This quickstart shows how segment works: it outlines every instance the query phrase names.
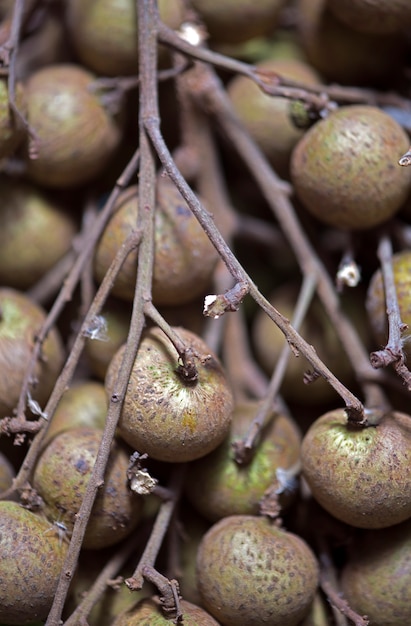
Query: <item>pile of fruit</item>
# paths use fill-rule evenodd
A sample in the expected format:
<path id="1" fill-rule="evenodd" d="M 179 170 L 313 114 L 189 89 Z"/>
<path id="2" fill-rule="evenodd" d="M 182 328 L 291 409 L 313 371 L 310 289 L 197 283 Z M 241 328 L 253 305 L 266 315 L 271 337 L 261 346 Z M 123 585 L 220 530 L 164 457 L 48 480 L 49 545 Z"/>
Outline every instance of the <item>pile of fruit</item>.
<path id="1" fill-rule="evenodd" d="M 411 312 L 411 2 L 405 0 L 46 0 L 3 0 L 0 4 L 0 512 L 0 626 L 158 626 L 170 623 L 192 626 L 409 626 L 411 621 L 411 372 L 409 368 Z"/>

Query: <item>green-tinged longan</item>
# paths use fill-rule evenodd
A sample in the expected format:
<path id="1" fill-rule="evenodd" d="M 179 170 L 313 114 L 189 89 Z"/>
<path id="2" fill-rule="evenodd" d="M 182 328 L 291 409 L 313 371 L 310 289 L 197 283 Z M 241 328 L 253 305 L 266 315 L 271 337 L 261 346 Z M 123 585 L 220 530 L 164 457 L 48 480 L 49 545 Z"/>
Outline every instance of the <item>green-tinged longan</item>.
<path id="1" fill-rule="evenodd" d="M 24 290 L 28 289 L 52 269 L 71 248 L 76 230 L 75 222 L 67 211 L 63 210 L 61 203 L 26 181 L 16 180 L 2 176 L 0 180 L 0 284 Z"/>
<path id="2" fill-rule="evenodd" d="M 387 305 L 385 301 L 385 295 L 381 270 L 379 269 L 373 274 L 367 291 L 366 302 L 366 307 L 371 328 L 378 343 L 376 348 L 380 349 L 384 347 L 388 340 L 388 332 Z M 393 255 L 392 260 L 392 267 L 396 292 L 401 320 L 401 322 L 411 328 L 411 251 L 404 250 Z M 411 355 L 411 345 L 408 339 L 409 330 L 406 330 L 403 335 L 404 340 L 403 347 L 406 355 L 409 359 Z"/>
<path id="3" fill-rule="evenodd" d="M 194 460 L 212 451 L 222 442 L 229 431 L 233 406 L 233 395 L 221 363 L 199 336 L 183 328 L 173 328 L 188 349 L 192 351 L 193 359 L 198 375 L 196 380 L 186 381 L 179 372 L 179 356 L 170 339 L 158 328 L 152 328 L 145 332 L 140 343 L 129 380 L 118 425 L 118 433 L 132 448 L 157 460 L 169 462 L 182 462 Z M 108 396 L 112 393 L 123 358 L 125 345 L 114 356 L 108 369 L 105 383 Z"/>
<path id="4" fill-rule="evenodd" d="M 317 419 L 308 430 L 303 439 L 301 450 L 302 471 L 315 499 L 325 510 L 338 519 L 355 527 L 374 529 L 388 527 L 399 523 L 411 516 L 411 421 L 409 415 L 398 412 L 390 412 L 383 415 L 376 425 L 363 428 L 348 424 L 345 410 L 341 408 L 329 412 Z M 374 419 L 372 413 L 368 419 Z"/>
<path id="5" fill-rule="evenodd" d="M 67 546 L 51 523 L 44 518 L 24 508 L 17 503 L 8 501 L 0 501 L 0 621 L 10 626 L 30 624 L 37 620 L 45 620 L 51 607 L 66 552 Z"/>
<path id="6" fill-rule="evenodd" d="M 199 547 L 197 558 L 197 581 L 202 604 L 223 626 L 257 626 L 264 623 L 273 626 L 297 626 L 308 613 L 318 585 L 318 566 L 312 551 L 303 539 L 280 528 L 265 518 L 254 516 L 230 516 L 219 521 L 206 533 Z"/>
<path id="7" fill-rule="evenodd" d="M 351 608 L 361 615 L 366 615 L 373 626 L 406 626 L 411 623 L 411 522 L 408 520 L 403 523 L 386 529 L 362 531 L 355 535 L 349 547 L 347 562 L 342 569 L 341 582 L 342 591 Z"/>
<path id="8" fill-rule="evenodd" d="M 291 177 L 297 195 L 306 209 L 320 221 L 337 228 L 348 230 L 363 230 L 380 225 L 395 215 L 405 201 L 411 189 L 411 170 L 401 167 L 398 162 L 409 146 L 408 136 L 399 124 L 386 113 L 376 107 L 365 105 L 343 106 L 310 128 L 295 147 L 291 159 Z"/>
<path id="9" fill-rule="evenodd" d="M 0 80 L 0 159 L 4 159 L 13 155 L 13 154 L 23 140 L 25 135 L 25 130 L 23 124 L 13 112 L 10 106 L 10 96 L 6 77 Z M 27 106 L 25 90 L 21 83 L 15 84 L 15 106 L 22 115 L 26 115 Z"/>
<path id="10" fill-rule="evenodd" d="M 0 417 L 11 416 L 18 403 L 24 378 L 34 345 L 35 340 L 46 319 L 46 311 L 25 294 L 12 288 L 2 287 L 0 293 Z M 37 384 L 30 389 L 31 395 L 39 404 L 43 408 L 53 388 L 63 362 L 64 352 L 61 338 L 56 328 L 52 327 L 42 345 L 41 358 L 37 360 L 31 377 Z"/>
<path id="11" fill-rule="evenodd" d="M 239 514 L 257 514 L 259 510 L 259 503 L 266 490 L 276 484 L 279 495 L 279 500 L 282 505 L 288 504 L 289 498 L 286 487 L 278 481 L 277 469 L 287 470 L 298 462 L 301 437 L 298 427 L 291 419 L 283 415 L 271 415 L 272 421 L 264 430 L 260 441 L 250 462 L 241 466 L 234 460 L 233 444 L 244 438 L 253 419 L 260 405 L 257 401 L 238 404 L 234 410 L 230 434 L 220 446 L 208 455 L 190 464 L 185 486 L 188 498 L 195 508 L 208 520 L 215 521 L 225 516 Z"/>

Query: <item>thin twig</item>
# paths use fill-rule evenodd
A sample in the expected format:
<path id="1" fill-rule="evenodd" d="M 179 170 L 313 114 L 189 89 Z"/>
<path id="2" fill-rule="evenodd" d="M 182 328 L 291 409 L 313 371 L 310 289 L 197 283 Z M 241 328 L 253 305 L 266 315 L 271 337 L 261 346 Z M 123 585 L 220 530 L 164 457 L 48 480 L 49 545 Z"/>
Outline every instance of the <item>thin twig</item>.
<path id="1" fill-rule="evenodd" d="M 144 568 L 149 567 L 154 567 L 155 563 L 177 503 L 181 495 L 186 465 L 175 465 L 173 469 L 174 473 L 172 478 L 172 482 L 168 494 L 169 498 L 161 504 L 151 534 L 144 551 L 132 576 L 125 581 L 127 586 L 132 590 L 138 590 L 143 586 L 144 580 Z"/>
<path id="2" fill-rule="evenodd" d="M 142 539 L 136 532 L 113 556 L 107 563 L 93 583 L 85 596 L 70 616 L 64 623 L 64 626 L 77 626 L 86 620 L 93 607 L 104 593 L 107 588 L 107 581 L 112 580 L 119 572 L 129 557 L 132 552 L 136 549 Z"/>
<path id="3" fill-rule="evenodd" d="M 139 63 L 141 82 L 139 116 L 141 162 L 139 176 L 138 202 L 142 210 L 138 212 L 137 227 L 143 235 L 139 248 L 136 285 L 129 331 L 125 350 L 111 397 L 104 431 L 94 467 L 75 523 L 69 548 L 58 584 L 53 604 L 45 626 L 58 626 L 66 597 L 78 558 L 87 524 L 98 489 L 104 482 L 104 475 L 117 425 L 121 412 L 128 384 L 144 325 L 144 303 L 151 299 L 151 290 L 153 270 L 154 245 L 155 169 L 154 156 L 145 131 L 143 120 L 150 115 L 150 104 L 157 101 L 157 33 L 156 29 L 157 17 L 156 7 L 147 0 L 138 3 Z"/>
<path id="4" fill-rule="evenodd" d="M 385 367 L 391 364 L 407 386 L 408 390 L 411 390 L 411 373 L 405 364 L 402 335 L 408 329 L 408 325 L 402 322 L 398 300 L 392 263 L 392 247 L 390 239 L 387 235 L 382 235 L 380 239 L 377 252 L 380 262 L 385 295 L 386 307 L 388 322 L 388 342 L 384 349 L 371 353 L 370 360 L 373 367 L 377 369 Z"/>
<path id="5" fill-rule="evenodd" d="M 327 597 L 332 607 L 345 617 L 345 616 L 356 626 L 368 626 L 370 623 L 366 616 L 361 616 L 352 609 L 335 586 L 336 580 L 335 581 L 334 569 L 328 551 L 325 551 L 324 546 L 323 540 L 320 556 L 320 584 L 321 588 Z M 346 621 L 340 621 L 341 626 L 343 626 Z"/>
<path id="6" fill-rule="evenodd" d="M 267 418 L 272 411 L 273 404 L 282 382 L 291 353 L 289 346 L 286 343 L 279 357 L 271 379 L 264 399 L 248 429 L 245 437 L 237 442 L 234 447 L 235 461 L 240 464 L 247 463 L 259 438 L 261 431 L 267 422 Z M 315 292 L 316 282 L 316 278 L 311 275 L 305 275 L 303 282 L 294 311 L 291 323 L 296 330 L 300 328 Z"/>
<path id="7" fill-rule="evenodd" d="M 283 316 L 266 300 L 248 275 L 224 240 L 209 214 L 204 208 L 178 170 L 160 132 L 160 124 L 157 110 L 145 123 L 147 131 L 166 172 L 174 182 L 211 241 L 226 264 L 230 272 L 237 282 L 232 294 L 228 293 L 224 295 L 227 301 L 226 310 L 237 310 L 243 298 L 249 292 L 258 304 L 277 325 L 287 338 L 290 343 L 305 356 L 315 370 L 321 374 L 337 392 L 345 402 L 349 419 L 358 424 L 366 424 L 366 418 L 363 405 L 358 398 L 339 381 L 318 356 L 314 348 L 303 339 L 292 327 L 289 321 Z M 284 186 L 275 180 L 274 188 L 270 191 L 276 195 Z M 265 161 L 265 166 L 271 171 Z"/>
<path id="8" fill-rule="evenodd" d="M 234 391 L 235 398 L 237 403 L 243 399 L 251 397 L 260 398 L 264 397 L 267 392 L 267 378 L 255 361 L 252 355 L 243 312 L 240 308 L 234 315 L 229 315 L 225 321 L 225 326 L 223 340 L 223 357 L 227 372 Z"/>
<path id="9" fill-rule="evenodd" d="M 199 102 L 215 115 L 225 134 L 237 150 L 259 184 L 260 188 L 281 226 L 297 258 L 303 274 L 311 273 L 317 277 L 318 293 L 329 316 L 334 325 L 353 368 L 363 388 L 367 405 L 381 407 L 387 404 L 384 394 L 376 384 L 368 382 L 368 377 L 375 380 L 372 374 L 368 356 L 355 329 L 340 309 L 339 301 L 332 282 L 329 276 L 304 232 L 296 216 L 294 208 L 279 184 L 279 180 L 261 151 L 243 128 L 234 113 L 230 102 L 219 80 L 211 68 L 202 66 L 197 70 L 203 74 L 203 80 L 197 82 Z M 348 407 L 349 421 L 365 424 L 362 404 L 347 395 L 345 390 L 335 385 L 320 368 L 314 366 L 314 370 L 324 376 L 337 391 Z M 259 294 L 256 300 L 264 310 L 269 311 Z M 292 343 L 306 356 L 304 349 L 289 337 Z M 284 333 L 276 318 L 274 320 Z M 351 402 L 355 408 L 351 412 Z M 311 358 L 306 357 L 312 363 Z"/>
<path id="10" fill-rule="evenodd" d="M 16 119 L 28 133 L 34 147 L 39 138 L 30 125 L 24 114 L 17 106 L 15 90 L 16 84 L 16 65 L 23 21 L 25 14 L 32 11 L 37 1 L 38 0 L 15 0 L 11 24 L 9 39 L 0 48 L 0 57 L 6 67 L 8 67 L 8 89 L 9 105 Z"/>
<path id="11" fill-rule="evenodd" d="M 212 66 L 221 68 L 235 74 L 240 74 L 246 76 L 252 80 L 266 93 L 273 96 L 304 101 L 320 111 L 324 110 L 333 101 L 344 103 L 363 103 L 373 105 L 391 105 L 410 110 L 410 100 L 392 92 L 381 92 L 366 88 L 336 85 L 312 85 L 300 83 L 279 75 L 274 72 L 261 72 L 255 66 L 202 47 L 192 45 L 163 23 L 159 27 L 159 40 L 163 43 L 189 57 L 207 63 Z"/>

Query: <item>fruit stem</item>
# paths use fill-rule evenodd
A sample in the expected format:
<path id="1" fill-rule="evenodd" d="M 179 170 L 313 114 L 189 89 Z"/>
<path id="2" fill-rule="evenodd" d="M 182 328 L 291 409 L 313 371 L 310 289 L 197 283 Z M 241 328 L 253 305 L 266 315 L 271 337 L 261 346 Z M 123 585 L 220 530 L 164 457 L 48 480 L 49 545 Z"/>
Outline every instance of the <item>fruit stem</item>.
<path id="1" fill-rule="evenodd" d="M 179 363 L 176 369 L 176 371 L 184 384 L 191 385 L 197 382 L 198 378 L 198 371 L 195 362 L 195 355 L 190 347 L 186 345 L 179 335 L 167 322 L 152 303 L 151 301 L 145 302 L 144 309 L 145 315 L 151 318 L 170 340 L 173 344 L 178 354 Z"/>
<path id="2" fill-rule="evenodd" d="M 175 580 L 170 580 L 161 574 L 151 566 L 146 565 L 143 569 L 143 574 L 146 579 L 154 585 L 155 585 L 160 593 L 160 601 L 162 609 L 166 615 L 167 619 L 173 618 L 173 623 L 178 625 L 182 620 L 183 614 L 180 608 L 180 599 L 178 582 Z"/>

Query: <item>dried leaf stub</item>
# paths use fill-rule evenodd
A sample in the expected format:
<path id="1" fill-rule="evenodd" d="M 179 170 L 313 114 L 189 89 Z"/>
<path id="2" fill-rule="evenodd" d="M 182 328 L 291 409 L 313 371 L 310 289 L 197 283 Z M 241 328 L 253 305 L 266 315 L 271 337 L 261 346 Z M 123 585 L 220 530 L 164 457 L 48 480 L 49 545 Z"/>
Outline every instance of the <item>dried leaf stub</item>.
<path id="1" fill-rule="evenodd" d="M 336 282 L 337 288 L 341 290 L 344 286 L 351 287 L 355 287 L 359 284 L 361 277 L 360 270 L 357 264 L 352 260 L 351 262 L 345 263 L 341 265 L 337 272 L 336 278 Z"/>
<path id="2" fill-rule="evenodd" d="M 134 475 L 130 479 L 130 489 L 135 493 L 139 495 L 147 495 L 151 493 L 159 482 L 154 478 L 145 470 L 140 469 L 135 471 Z"/>
<path id="3" fill-rule="evenodd" d="M 404 155 L 399 159 L 398 163 L 400 166 L 407 167 L 411 165 L 411 146 Z"/>

